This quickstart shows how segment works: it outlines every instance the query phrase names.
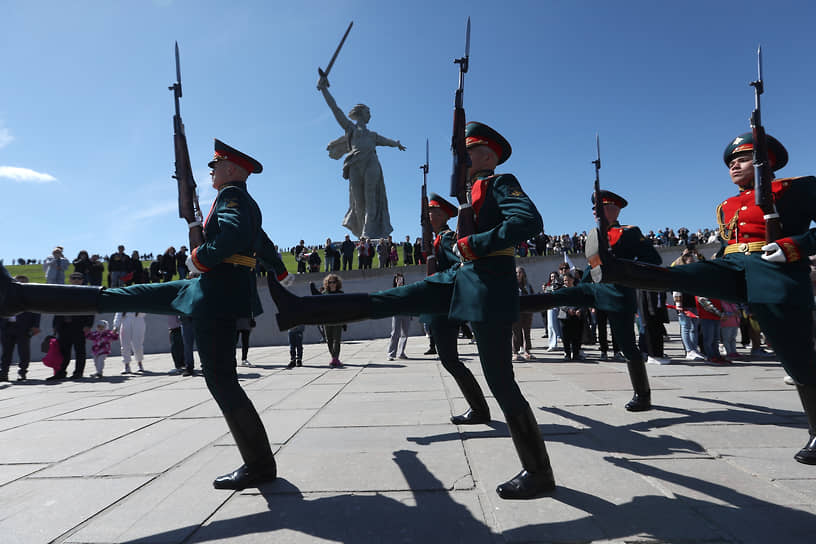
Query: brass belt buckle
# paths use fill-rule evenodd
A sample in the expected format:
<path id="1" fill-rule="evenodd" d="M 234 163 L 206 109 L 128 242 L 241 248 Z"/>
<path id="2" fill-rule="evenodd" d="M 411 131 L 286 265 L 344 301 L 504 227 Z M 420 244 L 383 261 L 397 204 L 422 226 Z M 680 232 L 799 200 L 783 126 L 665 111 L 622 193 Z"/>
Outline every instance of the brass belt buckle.
<path id="1" fill-rule="evenodd" d="M 739 246 L 739 251 L 745 253 L 745 254 L 749 254 L 750 252 L 748 243 L 740 243 Z"/>

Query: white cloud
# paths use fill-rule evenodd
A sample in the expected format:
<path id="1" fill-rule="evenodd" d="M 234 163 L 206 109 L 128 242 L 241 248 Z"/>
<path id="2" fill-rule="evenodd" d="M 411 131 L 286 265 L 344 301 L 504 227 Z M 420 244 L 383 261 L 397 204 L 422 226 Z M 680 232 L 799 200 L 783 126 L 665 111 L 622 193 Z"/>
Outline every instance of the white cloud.
<path id="1" fill-rule="evenodd" d="M 0 149 L 6 146 L 14 140 L 14 138 L 9 130 L 5 128 L 0 127 Z"/>
<path id="2" fill-rule="evenodd" d="M 48 174 L 37 172 L 30 169 L 18 167 L 4 166 L 0 166 L 0 178 L 6 178 L 16 182 L 45 183 L 56 181 L 56 178 Z M 0 132 L 0 139 L 2 136 L 2 132 Z"/>

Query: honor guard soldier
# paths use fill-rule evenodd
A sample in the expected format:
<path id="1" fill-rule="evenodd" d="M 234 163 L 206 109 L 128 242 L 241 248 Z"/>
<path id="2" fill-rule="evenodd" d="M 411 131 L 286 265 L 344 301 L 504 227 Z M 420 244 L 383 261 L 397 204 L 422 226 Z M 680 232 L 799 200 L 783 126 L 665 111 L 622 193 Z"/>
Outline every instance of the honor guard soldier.
<path id="1" fill-rule="evenodd" d="M 715 209 L 721 237 L 727 242 L 723 258 L 670 268 L 654 267 L 602 252 L 597 245 L 597 232 L 592 233 L 587 242 L 587 258 L 594 265 L 593 276 L 596 280 L 656 290 L 672 290 L 736 302 L 746 302 L 788 374 L 794 379 L 809 423 L 810 439 L 794 458 L 801 463 L 816 465 L 816 356 L 812 334 L 813 295 L 809 278 L 808 256 L 816 253 L 816 229 L 809 228 L 816 215 L 816 178 L 811 176 L 773 180 L 771 188 L 776 209 L 781 219 L 782 237 L 776 240 L 765 240 L 765 215 L 755 201 L 753 153 L 754 143 L 752 133 L 744 133 L 727 144 L 723 157 L 732 181 L 740 189 L 738 194 L 721 202 Z M 770 165 L 775 172 L 785 166 L 789 155 L 780 142 L 768 135 L 766 140 Z"/>
<path id="2" fill-rule="evenodd" d="M 517 476 L 497 487 L 498 496 L 507 499 L 529 499 L 554 490 L 555 482 L 544 442 L 532 411 L 514 379 L 511 357 L 511 326 L 519 317 L 519 301 L 514 258 L 514 245 L 540 232 L 542 228 L 542 217 L 512 174 L 494 174 L 495 167 L 505 162 L 511 153 L 510 143 L 496 131 L 484 124 L 472 122 L 465 127 L 466 145 L 472 163 L 467 173 L 471 188 L 471 201 L 475 216 L 475 233 L 457 240 L 452 250 L 460 261 L 449 269 L 410 285 L 370 294 L 352 294 L 327 297 L 297 297 L 274 281 L 270 281 L 270 292 L 278 308 L 278 323 L 282 331 L 298 324 L 313 324 L 381 318 L 398 314 L 433 314 L 445 316 L 452 320 L 469 321 L 474 329 L 483 372 L 491 391 L 502 409 L 523 469 Z"/>
<path id="3" fill-rule="evenodd" d="M 451 422 L 457 425 L 471 425 L 490 422 L 490 411 L 482 390 L 472 373 L 459 359 L 457 341 L 460 321 L 450 319 L 444 314 L 421 316 L 421 321 L 427 323 L 442 365 L 455 380 L 469 406 L 464 414 L 451 417 Z M 456 234 L 448 226 L 447 221 L 457 215 L 457 207 L 435 193 L 431 193 L 428 198 L 429 219 L 433 230 L 436 234 L 433 244 L 433 250 L 436 257 L 437 271 L 442 272 L 450 270 L 454 273 L 461 261 L 453 249 L 456 243 Z"/>
<path id="4" fill-rule="evenodd" d="M 246 182 L 249 175 L 261 173 L 262 165 L 256 160 L 216 139 L 214 159 L 209 164 L 213 187 L 219 192 L 203 225 L 205 243 L 193 249 L 187 260 L 189 271 L 201 274 L 195 279 L 108 289 L 49 285 L 21 284 L 12 281 L 4 267 L 0 271 L 0 315 L 12 315 L 24 311 L 58 314 L 100 313 L 121 311 L 188 315 L 192 317 L 203 372 L 207 386 L 222 412 L 244 461 L 243 465 L 233 472 L 217 478 L 213 483 L 215 488 L 240 490 L 274 480 L 276 476 L 276 465 L 263 424 L 252 403 L 238 383 L 235 353 L 237 318 L 258 316 L 262 310 L 256 287 L 255 267 L 257 258 L 281 279 L 286 276 L 286 271 L 271 242 L 261 227 L 261 211 L 248 192 Z"/>
<path id="5" fill-rule="evenodd" d="M 643 356 L 635 341 L 634 328 L 634 318 L 637 308 L 635 289 L 618 285 L 605 284 L 601 285 L 592 283 L 588 267 L 581 283 L 573 287 L 560 289 L 552 293 L 545 293 L 521 297 L 521 311 L 534 311 L 561 306 L 577 306 L 594 307 L 607 313 L 613 338 L 626 358 L 628 371 L 634 392 L 633 398 L 624 407 L 630 411 L 645 411 L 651 409 L 651 393 Z M 609 227 L 607 233 L 608 243 L 611 250 L 618 257 L 660 265 L 662 260 L 652 243 L 645 237 L 637 226 L 621 225 L 618 221 L 619 212 L 628 205 L 627 200 L 611 191 L 602 190 L 600 194 L 601 201 L 600 206 L 595 202 L 595 193 L 591 198 L 594 214 L 604 213 Z"/>

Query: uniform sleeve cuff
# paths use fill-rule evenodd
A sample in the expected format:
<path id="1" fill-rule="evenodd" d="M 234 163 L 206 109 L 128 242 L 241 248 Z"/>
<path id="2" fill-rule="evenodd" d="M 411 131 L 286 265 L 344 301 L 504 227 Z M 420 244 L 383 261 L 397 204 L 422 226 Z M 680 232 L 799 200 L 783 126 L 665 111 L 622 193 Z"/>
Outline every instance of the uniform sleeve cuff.
<path id="1" fill-rule="evenodd" d="M 787 261 L 792 263 L 801 259 L 801 253 L 799 247 L 793 240 L 794 239 L 788 237 L 777 240 L 776 242 L 780 247 L 784 253 Z"/>
<path id="2" fill-rule="evenodd" d="M 191 254 L 192 260 L 196 268 L 203 273 L 208 272 L 212 269 L 207 267 L 202 264 L 198 258 L 197 251 L 198 253 L 198 248 L 194 248 Z"/>
<path id="3" fill-rule="evenodd" d="M 277 275 L 277 279 L 279 283 L 280 282 L 286 278 L 289 274 L 287 270 L 284 270 L 284 271 Z"/>
<path id="4" fill-rule="evenodd" d="M 457 243 L 460 253 L 464 259 L 470 261 L 478 258 L 473 250 L 469 245 L 469 237 L 466 237 L 458 239 Z"/>

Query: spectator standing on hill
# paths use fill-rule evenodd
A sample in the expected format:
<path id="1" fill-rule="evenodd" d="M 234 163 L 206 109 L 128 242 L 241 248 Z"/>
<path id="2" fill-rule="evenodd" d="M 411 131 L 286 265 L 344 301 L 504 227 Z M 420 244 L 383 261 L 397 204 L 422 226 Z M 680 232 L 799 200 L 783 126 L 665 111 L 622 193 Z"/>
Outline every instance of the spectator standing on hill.
<path id="1" fill-rule="evenodd" d="M 413 265 L 413 246 L 410 240 L 410 236 L 406 236 L 405 240 L 402 244 L 403 254 L 403 265 Z"/>
<path id="2" fill-rule="evenodd" d="M 43 268 L 46 278 L 46 283 L 51 284 L 65 284 L 65 275 L 71 262 L 63 256 L 63 246 L 56 246 L 53 250 L 51 256 L 47 257 L 43 262 Z"/>
<path id="3" fill-rule="evenodd" d="M 131 255 L 129 263 L 129 274 L 123 277 L 128 284 L 138 284 L 147 283 L 147 280 L 142 262 L 138 251 L 134 250 Z"/>
<path id="4" fill-rule="evenodd" d="M 398 266 L 398 261 L 399 261 L 397 245 L 389 240 L 390 247 L 388 264 L 395 267 Z"/>
<path id="5" fill-rule="evenodd" d="M 89 284 L 89 274 L 91 265 L 89 256 L 87 250 L 80 250 L 76 259 L 72 263 L 74 267 L 74 271 L 82 274 L 84 279 L 83 280 L 83 285 Z"/>
<path id="6" fill-rule="evenodd" d="M 149 279 L 151 283 L 160 283 L 162 275 L 161 268 L 161 253 L 160 255 L 152 260 L 149 266 Z"/>
<path id="7" fill-rule="evenodd" d="M 31 312 L 24 312 L 8 318 L 0 318 L 0 342 L 2 346 L 2 359 L 0 359 L 0 382 L 8 381 L 8 376 L 14 349 L 16 345 L 18 357 L 18 381 L 25 381 L 30 360 L 30 338 L 40 332 L 40 314 Z M 14 280 L 23 283 L 28 283 L 28 276 L 18 275 Z"/>
<path id="8" fill-rule="evenodd" d="M 334 247 L 330 238 L 326 238 L 326 243 L 324 247 L 325 255 L 325 272 L 331 272 L 334 268 L 335 259 L 339 259 L 339 253 Z"/>
<path id="9" fill-rule="evenodd" d="M 369 269 L 371 266 L 371 262 L 373 249 L 369 241 L 366 237 L 361 237 L 360 242 L 357 248 L 358 254 L 358 269 Z"/>
<path id="10" fill-rule="evenodd" d="M 422 251 L 422 245 L 421 238 L 417 238 L 413 246 L 414 263 L 417 265 L 421 265 L 426 263 L 426 259 Z"/>
<path id="11" fill-rule="evenodd" d="M 389 254 L 389 248 L 386 239 L 379 239 L 376 246 L 376 251 L 378 256 L 379 264 L 379 268 L 384 268 L 388 266 Z"/>
<path id="12" fill-rule="evenodd" d="M 171 281 L 176 274 L 176 254 L 175 249 L 172 245 L 163 253 L 160 259 L 161 282 L 166 282 Z"/>
<path id="13" fill-rule="evenodd" d="M 311 273 L 320 272 L 321 259 L 318 251 L 315 247 L 309 254 L 302 253 L 301 256 L 308 255 L 308 259 L 309 271 Z"/>
<path id="14" fill-rule="evenodd" d="M 90 258 L 88 277 L 89 284 L 93 286 L 101 286 L 102 284 L 104 272 L 104 264 L 98 254 L 93 254 Z"/>
<path id="15" fill-rule="evenodd" d="M 355 252 L 355 244 L 350 240 L 350 236 L 346 233 L 344 240 L 341 245 L 340 252 L 342 256 L 342 269 L 343 271 L 352 269 L 354 252 Z"/>
<path id="16" fill-rule="evenodd" d="M 123 287 L 125 284 L 122 278 L 129 273 L 130 265 L 130 258 L 124 253 L 125 247 L 122 245 L 118 245 L 117 252 L 110 256 L 108 263 L 109 279 L 109 287 Z"/>
<path id="17" fill-rule="evenodd" d="M 293 253 L 295 257 L 297 264 L 297 273 L 299 274 L 306 273 L 307 269 L 307 262 L 305 258 L 304 259 L 304 254 L 306 251 L 304 240 L 300 240 L 299 244 L 293 248 Z"/>
<path id="18" fill-rule="evenodd" d="M 188 267 L 186 265 L 186 261 L 188 256 L 187 251 L 187 247 L 183 245 L 181 245 L 175 257 L 176 259 L 176 268 L 178 272 L 179 279 L 186 279 L 189 271 Z"/>

